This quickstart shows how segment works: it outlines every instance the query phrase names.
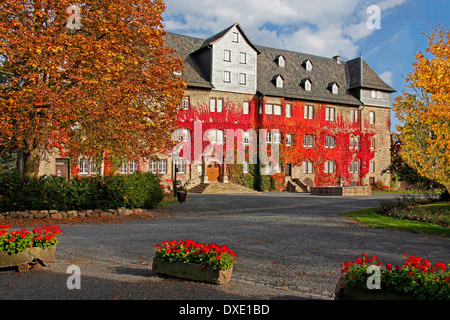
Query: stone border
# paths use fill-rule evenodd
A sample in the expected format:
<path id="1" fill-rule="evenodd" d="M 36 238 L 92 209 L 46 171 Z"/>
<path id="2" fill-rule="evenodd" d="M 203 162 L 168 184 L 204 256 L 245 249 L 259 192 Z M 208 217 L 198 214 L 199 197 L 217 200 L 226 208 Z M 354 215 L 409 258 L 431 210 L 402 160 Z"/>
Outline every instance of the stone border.
<path id="1" fill-rule="evenodd" d="M 118 208 L 120 209 L 113 209 L 103 210 L 99 209 L 89 210 L 71 210 L 67 211 L 47 210 L 36 210 L 14 211 L 0 213 L 0 220 L 28 219 L 42 219 L 47 218 L 56 219 L 86 217 L 102 217 L 125 216 L 144 214 L 147 210 L 138 208 L 134 209 Z"/>

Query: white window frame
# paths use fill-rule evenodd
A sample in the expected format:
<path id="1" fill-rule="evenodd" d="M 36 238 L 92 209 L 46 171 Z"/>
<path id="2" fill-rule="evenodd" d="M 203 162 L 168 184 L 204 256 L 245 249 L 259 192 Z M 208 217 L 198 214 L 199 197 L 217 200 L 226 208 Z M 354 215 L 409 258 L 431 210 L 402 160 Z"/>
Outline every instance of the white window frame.
<path id="1" fill-rule="evenodd" d="M 351 136 L 350 139 L 350 147 L 351 149 L 355 149 L 355 150 L 359 149 L 359 137 L 357 136 Z"/>
<path id="2" fill-rule="evenodd" d="M 247 74 L 243 73 L 240 73 L 239 76 L 239 83 L 242 85 L 246 85 L 247 83 Z"/>
<path id="3" fill-rule="evenodd" d="M 281 133 L 277 132 L 273 133 L 273 138 L 272 143 L 280 143 L 281 141 Z"/>
<path id="4" fill-rule="evenodd" d="M 329 160 L 324 162 L 324 172 L 327 173 L 332 173 L 336 172 L 336 168 L 335 161 Z"/>
<path id="5" fill-rule="evenodd" d="M 337 94 L 339 93 L 339 89 L 336 83 L 333 83 L 332 86 L 332 92 L 333 94 Z"/>
<path id="6" fill-rule="evenodd" d="M 271 132 L 267 132 L 266 135 L 266 143 L 268 144 L 272 142 L 272 136 Z"/>
<path id="7" fill-rule="evenodd" d="M 250 143 L 250 133 L 248 132 L 243 132 L 243 144 L 245 145 L 249 145 Z"/>
<path id="8" fill-rule="evenodd" d="M 279 88 L 283 88 L 283 78 L 280 76 L 279 75 L 276 79 L 276 87 Z"/>
<path id="9" fill-rule="evenodd" d="M 239 43 L 239 33 L 237 32 L 233 32 L 231 36 L 232 38 L 232 42 L 237 43 Z"/>
<path id="10" fill-rule="evenodd" d="M 132 174 L 133 173 L 137 172 L 139 167 L 139 163 L 136 161 L 128 161 L 128 173 Z"/>
<path id="11" fill-rule="evenodd" d="M 168 160 L 162 159 L 158 161 L 158 173 L 163 174 L 167 173 L 167 161 Z"/>
<path id="12" fill-rule="evenodd" d="M 370 145 L 370 149 L 373 150 L 375 149 L 376 145 L 376 141 L 375 137 L 372 137 L 371 140 Z"/>
<path id="13" fill-rule="evenodd" d="M 240 52 L 240 56 L 239 61 L 241 64 L 247 64 L 247 54 L 244 52 Z"/>
<path id="14" fill-rule="evenodd" d="M 326 107 L 326 121 L 335 121 L 335 107 Z"/>
<path id="15" fill-rule="evenodd" d="M 292 146 L 293 135 L 291 134 L 286 134 L 286 146 Z"/>
<path id="16" fill-rule="evenodd" d="M 89 174 L 90 160 L 88 158 L 84 158 L 79 160 L 79 174 L 82 175 L 87 175 Z"/>
<path id="17" fill-rule="evenodd" d="M 307 71 L 311 71 L 312 69 L 312 62 L 309 60 L 307 60 L 305 64 L 305 68 Z"/>
<path id="18" fill-rule="evenodd" d="M 351 122 L 358 122 L 358 115 L 359 111 L 356 109 L 352 109 L 350 110 L 351 112 Z"/>
<path id="19" fill-rule="evenodd" d="M 306 174 L 310 174 L 314 173 L 313 162 L 311 161 L 303 161 L 302 167 L 303 169 L 303 173 Z"/>
<path id="20" fill-rule="evenodd" d="M 360 163 L 359 161 L 351 161 L 350 166 L 350 173 L 359 173 L 359 169 Z"/>
<path id="21" fill-rule="evenodd" d="M 188 97 L 184 97 L 182 101 L 182 106 L 183 110 L 188 110 L 190 105 L 190 98 Z"/>
<path id="22" fill-rule="evenodd" d="M 212 99 L 211 97 L 210 102 L 210 112 L 215 112 L 216 110 L 216 99 Z"/>
<path id="23" fill-rule="evenodd" d="M 175 164 L 177 169 L 178 169 L 177 173 L 184 174 L 186 173 L 186 160 L 182 159 L 180 159 L 175 162 Z"/>
<path id="24" fill-rule="evenodd" d="M 335 147 L 335 137 L 330 135 L 327 135 L 325 138 L 325 148 L 330 148 L 330 149 Z"/>
<path id="25" fill-rule="evenodd" d="M 305 103 L 304 108 L 304 119 L 313 119 L 314 117 L 314 105 L 306 105 Z"/>
<path id="26" fill-rule="evenodd" d="M 149 163 L 149 172 L 155 174 L 159 173 L 158 172 L 158 161 L 156 160 L 150 160 Z"/>
<path id="27" fill-rule="evenodd" d="M 375 113 L 374 111 L 370 111 L 369 114 L 369 124 L 375 124 Z"/>
<path id="28" fill-rule="evenodd" d="M 216 102 L 216 112 L 222 112 L 223 110 L 223 106 L 224 102 L 223 99 L 217 99 Z"/>
<path id="29" fill-rule="evenodd" d="M 265 114 L 273 114 L 273 105 L 271 104 L 265 104 Z"/>
<path id="30" fill-rule="evenodd" d="M 305 148 L 310 148 L 314 147 L 314 135 L 310 134 L 305 134 L 304 137 L 304 144 L 303 144 Z"/>
<path id="31" fill-rule="evenodd" d="M 243 166 L 243 173 L 249 173 L 249 163 L 248 161 L 244 161 Z"/>
<path id="32" fill-rule="evenodd" d="M 229 71 L 224 71 L 224 72 L 223 76 L 224 74 L 223 82 L 230 83 L 231 83 L 231 72 Z"/>
<path id="33" fill-rule="evenodd" d="M 306 80 L 305 83 L 305 90 L 307 91 L 311 91 L 311 82 L 308 80 Z"/>
<path id="34" fill-rule="evenodd" d="M 224 52 L 224 56 L 223 60 L 227 62 L 231 62 L 231 52 L 230 50 L 226 50 L 225 48 Z"/>
<path id="35" fill-rule="evenodd" d="M 250 112 L 250 103 L 246 101 L 244 102 L 243 103 L 243 114 L 249 114 Z"/>
<path id="36" fill-rule="evenodd" d="M 369 164 L 369 172 L 373 173 L 374 171 L 375 173 L 375 161 L 370 161 Z"/>
<path id="37" fill-rule="evenodd" d="M 277 115 L 281 115 L 282 113 L 282 106 L 280 105 L 273 105 L 273 114 Z"/>
<path id="38" fill-rule="evenodd" d="M 286 117 L 291 118 L 292 116 L 292 105 L 290 104 L 286 104 Z"/>

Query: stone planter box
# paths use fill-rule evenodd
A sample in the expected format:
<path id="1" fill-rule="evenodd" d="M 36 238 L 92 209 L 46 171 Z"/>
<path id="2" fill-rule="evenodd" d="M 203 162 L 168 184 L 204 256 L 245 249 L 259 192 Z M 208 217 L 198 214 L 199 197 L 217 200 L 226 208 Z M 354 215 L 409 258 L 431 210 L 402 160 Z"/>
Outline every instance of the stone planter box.
<path id="1" fill-rule="evenodd" d="M 335 296 L 335 300 L 418 300 L 417 298 L 411 295 L 405 294 L 400 294 L 394 293 L 381 289 L 371 289 L 373 290 L 352 287 L 343 285 L 343 281 L 339 280 L 336 287 Z"/>
<path id="2" fill-rule="evenodd" d="M 312 187 L 311 186 L 310 191 L 312 195 L 327 195 L 348 196 L 372 196 L 372 188 L 369 186 L 349 186 L 347 187 Z"/>
<path id="3" fill-rule="evenodd" d="M 53 263 L 55 260 L 56 245 L 44 249 L 39 247 L 34 247 L 28 248 L 23 251 L 16 253 L 12 254 L 4 251 L 0 251 L 0 268 L 16 268 L 20 271 L 28 270 L 30 266 L 33 266 L 38 264 L 41 266 L 45 266 L 45 263 Z"/>
<path id="4" fill-rule="evenodd" d="M 232 267 L 227 270 L 215 269 L 211 266 L 206 266 L 203 270 L 200 264 L 192 263 L 174 262 L 162 261 L 160 258 L 156 257 L 153 259 L 152 270 L 157 274 L 198 281 L 211 283 L 216 284 L 224 284 L 230 281 L 232 273 Z"/>

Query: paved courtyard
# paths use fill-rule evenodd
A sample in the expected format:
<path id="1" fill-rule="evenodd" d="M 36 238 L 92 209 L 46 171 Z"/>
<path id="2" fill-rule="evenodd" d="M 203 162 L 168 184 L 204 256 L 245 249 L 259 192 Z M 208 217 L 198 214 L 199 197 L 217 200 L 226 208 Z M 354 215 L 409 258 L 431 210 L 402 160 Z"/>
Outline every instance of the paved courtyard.
<path id="1" fill-rule="evenodd" d="M 274 299 L 283 300 L 304 299 L 329 300 L 334 298 L 335 285 L 340 273 L 340 265 L 346 261 L 352 261 L 362 253 L 377 256 L 381 261 L 402 264 L 402 254 L 417 255 L 433 261 L 450 262 L 450 239 L 368 227 L 341 217 L 339 213 L 375 206 L 381 201 L 396 198 L 395 194 L 377 193 L 370 197 L 325 197 L 283 192 L 279 193 L 236 194 L 190 194 L 186 203 L 170 205 L 159 211 L 151 219 L 123 221 L 119 223 L 103 223 L 72 225 L 58 225 L 65 231 L 57 248 L 57 261 L 44 269 L 24 273 L 0 272 L 0 299 L 39 299 L 144 300 L 222 300 L 233 299 L 270 300 Z M 200 242 L 229 246 L 237 255 L 238 261 L 234 268 L 232 282 L 220 286 L 209 284 L 159 277 L 152 272 L 153 246 L 162 240 L 190 239 Z M 66 284 L 69 276 L 66 269 L 73 264 L 81 269 L 81 289 L 68 289 Z"/>

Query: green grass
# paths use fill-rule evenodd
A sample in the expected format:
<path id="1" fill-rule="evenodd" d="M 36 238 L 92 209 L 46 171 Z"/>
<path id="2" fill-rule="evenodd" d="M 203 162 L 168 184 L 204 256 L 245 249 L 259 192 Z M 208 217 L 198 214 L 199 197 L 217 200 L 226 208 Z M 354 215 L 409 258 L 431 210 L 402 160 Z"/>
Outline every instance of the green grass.
<path id="1" fill-rule="evenodd" d="M 162 207 L 173 204 L 177 202 L 179 202 L 178 201 L 177 197 L 169 196 L 165 196 L 163 200 L 156 206 L 158 207 Z"/>
<path id="2" fill-rule="evenodd" d="M 444 236 L 450 236 L 450 228 L 441 226 L 434 224 L 393 218 L 377 214 L 377 207 L 373 208 L 369 208 L 350 212 L 342 214 L 342 216 L 373 227 L 382 228 L 405 231 L 416 233 L 428 234 Z M 435 210 L 441 206 L 450 208 L 450 204 L 440 203 L 425 206 L 430 210 Z"/>

